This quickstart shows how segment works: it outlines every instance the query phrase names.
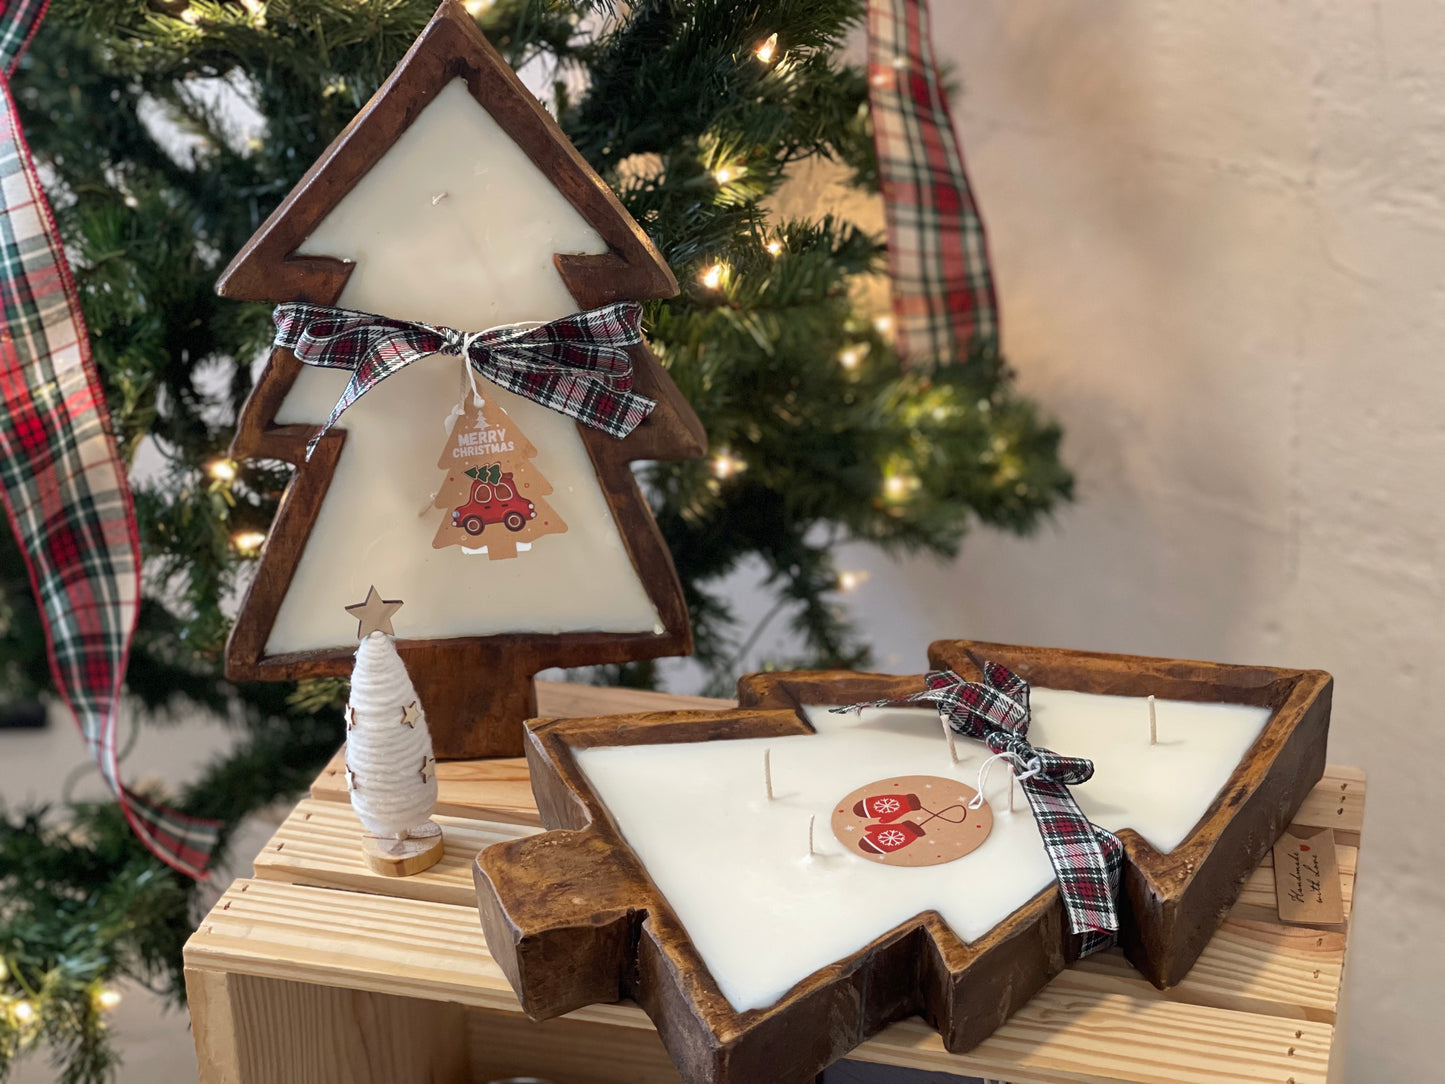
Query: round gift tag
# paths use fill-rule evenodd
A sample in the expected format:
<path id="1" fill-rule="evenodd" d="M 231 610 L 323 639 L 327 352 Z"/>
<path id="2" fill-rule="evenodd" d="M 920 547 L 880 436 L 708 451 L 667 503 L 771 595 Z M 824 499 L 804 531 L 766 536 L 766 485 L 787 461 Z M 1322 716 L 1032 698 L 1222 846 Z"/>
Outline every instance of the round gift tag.
<path id="1" fill-rule="evenodd" d="M 831 824 L 835 835 L 851 852 L 881 864 L 915 867 L 941 864 L 961 858 L 979 847 L 990 834 L 993 818 L 987 802 L 972 810 L 967 804 L 977 796 L 975 789 L 955 780 L 934 776 L 887 777 L 851 792 L 836 805 Z"/>

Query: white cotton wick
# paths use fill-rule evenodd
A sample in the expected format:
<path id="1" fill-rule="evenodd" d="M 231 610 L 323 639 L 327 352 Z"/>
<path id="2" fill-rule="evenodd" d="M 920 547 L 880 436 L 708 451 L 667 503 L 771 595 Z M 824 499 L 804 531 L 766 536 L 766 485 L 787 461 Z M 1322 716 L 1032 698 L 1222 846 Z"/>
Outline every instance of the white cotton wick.
<path id="1" fill-rule="evenodd" d="M 359 644 L 351 684 L 349 720 L 345 755 L 351 803 L 367 832 L 377 836 L 398 838 L 426 823 L 435 807 L 437 795 L 435 761 L 425 717 L 411 680 L 390 636 L 374 631 Z"/>

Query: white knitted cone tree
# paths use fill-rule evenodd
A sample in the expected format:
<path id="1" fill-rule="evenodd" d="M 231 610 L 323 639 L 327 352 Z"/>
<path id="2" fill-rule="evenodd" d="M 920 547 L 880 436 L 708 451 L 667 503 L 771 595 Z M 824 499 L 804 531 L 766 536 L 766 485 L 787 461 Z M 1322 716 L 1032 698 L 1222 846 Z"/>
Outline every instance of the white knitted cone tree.
<path id="1" fill-rule="evenodd" d="M 351 803 L 368 834 L 391 840 L 434 838 L 441 830 L 429 820 L 437 799 L 435 761 L 425 715 L 411 680 L 390 636 L 380 630 L 369 632 L 360 643 L 353 672 L 347 714 L 346 768 Z"/>

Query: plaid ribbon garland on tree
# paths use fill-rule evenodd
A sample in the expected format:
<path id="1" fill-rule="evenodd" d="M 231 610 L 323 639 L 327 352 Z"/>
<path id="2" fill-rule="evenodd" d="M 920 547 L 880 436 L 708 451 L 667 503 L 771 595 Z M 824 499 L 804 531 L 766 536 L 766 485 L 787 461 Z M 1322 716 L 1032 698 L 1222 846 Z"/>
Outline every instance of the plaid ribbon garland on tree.
<path id="1" fill-rule="evenodd" d="M 351 370 L 353 375 L 326 423 L 308 443 L 308 457 L 323 435 L 362 394 L 415 361 L 437 353 L 464 356 L 476 372 L 501 387 L 620 439 L 627 435 L 650 414 L 656 402 L 633 391 L 633 364 L 627 348 L 641 343 L 641 306 L 634 302 L 619 302 L 535 326 L 510 325 L 468 334 L 447 327 L 400 320 L 363 312 L 303 303 L 285 303 L 275 309 L 276 347 L 290 349 L 303 364 Z"/>
<path id="2" fill-rule="evenodd" d="M 25 557 L 44 628 L 55 687 L 74 714 L 104 779 L 117 795 L 127 822 L 151 851 L 174 868 L 201 878 L 217 841 L 218 823 L 182 815 L 131 791 L 120 780 L 117 745 L 117 711 L 140 599 L 140 555 L 133 504 L 111 431 L 104 396 L 91 355 L 73 279 L 20 124 L 8 81 L 46 9 L 43 1 L 0 4 L 0 218 L 0 496 Z"/>
<path id="3" fill-rule="evenodd" d="M 868 0 L 868 61 L 870 106 L 881 189 L 885 207 L 896 348 L 904 363 L 931 366 L 962 362 L 976 349 L 992 349 L 998 341 L 999 319 L 984 227 L 973 197 L 932 50 L 925 0 Z"/>
<path id="4" fill-rule="evenodd" d="M 984 682 L 969 682 L 951 670 L 932 671 L 925 676 L 926 689 L 904 698 L 879 700 L 832 709 L 840 713 L 870 708 L 923 703 L 932 704 L 958 733 L 985 742 L 995 754 L 1004 754 L 1024 770 L 1018 780 L 1028 800 L 1059 883 L 1071 930 L 1082 937 L 1083 956 L 1113 944 L 1118 930 L 1116 902 L 1122 872 L 1123 846 L 1116 836 L 1088 821 L 1067 788 L 1092 778 L 1094 764 L 1085 758 L 1067 757 L 1032 745 L 1026 737 L 1030 720 L 1029 684 L 999 663 L 984 662 Z"/>

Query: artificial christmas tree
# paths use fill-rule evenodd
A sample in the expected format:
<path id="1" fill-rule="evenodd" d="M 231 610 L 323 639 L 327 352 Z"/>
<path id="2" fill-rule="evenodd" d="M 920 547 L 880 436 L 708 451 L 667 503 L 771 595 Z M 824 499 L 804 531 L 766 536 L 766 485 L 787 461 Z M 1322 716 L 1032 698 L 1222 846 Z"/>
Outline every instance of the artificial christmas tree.
<path id="1" fill-rule="evenodd" d="M 851 666 L 867 655 L 839 595 L 852 581 L 834 563 L 845 541 L 950 557 L 977 526 L 1027 534 L 1072 491 L 1055 425 L 1018 391 L 991 329 L 937 370 L 900 368 L 885 321 L 858 300 L 863 277 L 883 270 L 880 240 L 838 216 L 778 214 L 775 196 L 793 169 L 827 159 L 857 188 L 878 187 L 865 68 L 845 62 L 840 46 L 862 23 L 864 0 L 761 6 L 753 0 L 689 0 L 613 7 L 589 0 L 504 0 L 467 6 L 509 63 L 559 75 L 548 99 L 563 130 L 678 275 L 680 294 L 644 305 L 648 341 L 711 435 L 708 461 L 648 462 L 637 471 L 679 575 L 703 672 L 717 692 L 730 688 L 738 670 L 768 664 Z M 435 0 L 202 0 L 161 4 L 56 0 L 13 80 L 16 103 L 54 204 L 123 459 L 154 446 L 153 470 L 134 484 L 146 575 L 126 690 L 145 711 L 186 719 L 200 707 L 235 721 L 235 748 L 172 797 L 181 811 L 221 822 L 221 847 L 250 813 L 305 789 L 337 748 L 351 644 L 335 608 L 315 611 L 335 624 L 337 656 L 323 681 L 230 683 L 221 675 L 231 598 L 273 572 L 255 560 L 294 468 L 335 396 L 296 422 L 288 455 L 236 461 L 227 454 L 255 370 L 274 335 L 270 305 L 242 305 L 214 296 L 217 275 L 390 73 L 435 10 Z M 198 888 L 151 857 L 111 805 L 57 804 L 47 811 L 12 809 L 0 826 L 0 911 L 0 998 L 42 988 L 31 1036 L 46 1035 L 72 1081 L 101 1081 L 116 1054 L 94 1009 L 96 986 L 126 976 L 180 993 L 180 946 L 190 931 Z M 21 550 L 0 531 L 0 672 L 13 696 L 48 690 L 46 649 Z M 433 555 L 437 453 L 445 438 L 440 415 L 418 434 L 418 497 L 403 515 L 423 527 L 415 552 Z M 735 611 L 726 576 L 742 568 L 759 568 L 769 602 L 760 621 Z M 305 471 L 282 516 L 312 515 L 321 504 L 316 471 Z M 654 684 L 659 673 L 646 660 L 605 670 L 611 679 Z M 466 562 L 518 569 L 576 530 L 544 539 L 519 560 Z M 768 622 L 789 626 L 785 647 L 755 648 Z M 0 1065 L 30 1042 L 0 1033 Z M 455 260 L 454 233 L 432 263 L 445 271 Z M 544 431 L 523 420 L 529 440 L 545 455 Z M 427 170 L 455 161 L 451 146 Z"/>

